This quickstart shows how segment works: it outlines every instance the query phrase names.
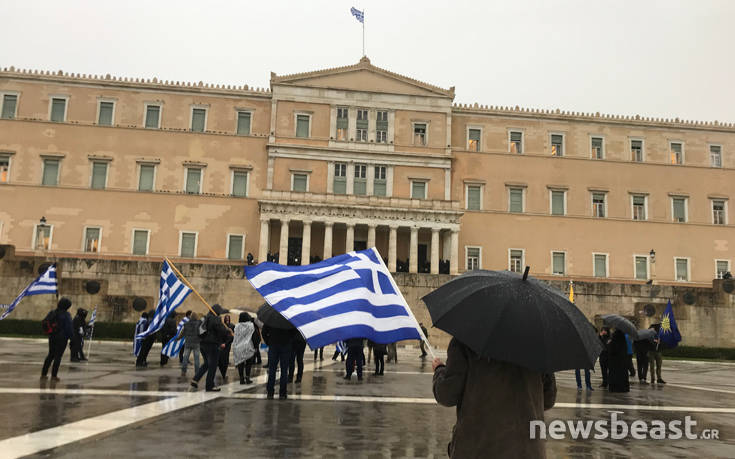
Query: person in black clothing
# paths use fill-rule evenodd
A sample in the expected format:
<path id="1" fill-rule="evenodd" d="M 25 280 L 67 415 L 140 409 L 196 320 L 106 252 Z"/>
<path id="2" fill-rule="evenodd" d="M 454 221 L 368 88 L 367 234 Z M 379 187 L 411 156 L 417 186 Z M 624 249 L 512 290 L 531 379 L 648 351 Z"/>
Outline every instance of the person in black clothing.
<path id="1" fill-rule="evenodd" d="M 84 308 L 79 308 L 72 322 L 73 333 L 70 342 L 71 357 L 71 362 L 87 361 L 83 353 L 83 340 L 86 330 L 86 320 L 87 312 Z"/>
<path id="2" fill-rule="evenodd" d="M 346 339 L 347 352 L 346 371 L 345 380 L 350 380 L 352 373 L 356 366 L 358 380 L 362 380 L 363 367 L 363 363 L 365 359 L 363 351 L 363 338 L 352 338 L 347 340 Z"/>
<path id="3" fill-rule="evenodd" d="M 324 360 L 323 355 L 323 353 L 324 347 L 321 347 L 314 350 L 314 361 L 318 360 L 317 359 L 318 356 L 319 358 L 319 360 L 322 361 Z"/>
<path id="4" fill-rule="evenodd" d="M 231 348 L 234 337 L 234 330 L 235 326 L 231 323 L 231 319 L 229 315 L 224 316 L 224 323 L 226 327 L 230 329 L 232 333 L 228 337 L 225 343 L 225 347 L 220 351 L 218 363 L 219 370 L 222 377 L 223 381 L 226 380 L 226 374 L 229 366 L 230 360 L 230 356 Z"/>
<path id="5" fill-rule="evenodd" d="M 288 371 L 289 364 L 291 357 L 295 329 L 291 329 L 287 330 L 271 327 L 266 324 L 262 328 L 263 335 L 263 339 L 268 346 L 268 377 L 266 386 L 268 399 L 274 399 L 276 369 L 280 366 L 281 371 L 280 376 L 279 399 L 287 399 Z"/>
<path id="6" fill-rule="evenodd" d="M 164 322 L 164 324 L 159 333 L 162 345 L 162 350 L 160 358 L 160 366 L 163 367 L 168 363 L 169 357 L 163 353 L 163 347 L 176 335 L 177 321 L 174 314 L 168 316 Z"/>
<path id="7" fill-rule="evenodd" d="M 599 387 L 604 388 L 608 387 L 608 375 L 609 371 L 608 366 L 609 359 L 608 348 L 610 341 L 610 329 L 607 327 L 603 327 L 600 331 L 598 336 L 603 347 L 603 349 L 599 357 L 599 361 L 601 372 L 602 382 Z"/>
<path id="8" fill-rule="evenodd" d="M 648 384 L 647 379 L 649 361 L 648 360 L 648 353 L 652 346 L 650 341 L 646 339 L 642 340 L 638 340 L 634 342 L 634 346 L 636 357 L 636 361 L 639 383 L 642 384 Z"/>
<path id="9" fill-rule="evenodd" d="M 627 346 L 624 333 L 616 329 L 612 336 L 608 350 L 609 358 L 608 391 L 613 392 L 629 392 L 628 356 L 627 351 Z"/>
<path id="10" fill-rule="evenodd" d="M 421 353 L 420 358 L 425 358 L 427 354 L 425 347 L 425 343 L 423 339 L 421 340 L 420 341 L 420 347 Z M 428 331 L 423 324 L 424 323 L 419 323 L 419 325 L 423 334 L 426 339 L 428 339 Z"/>
<path id="11" fill-rule="evenodd" d="M 336 348 L 332 358 L 333 361 L 337 361 L 336 360 L 338 356 L 342 359 L 340 360 L 343 361 L 345 360 L 345 355 L 340 352 L 339 348 Z"/>
<path id="12" fill-rule="evenodd" d="M 215 313 L 210 312 L 201 320 L 206 320 L 206 334 L 201 338 L 200 348 L 204 357 L 204 362 L 194 376 L 190 384 L 194 390 L 198 388 L 198 382 L 205 373 L 207 374 L 206 381 L 206 391 L 210 392 L 215 391 L 220 391 L 220 389 L 215 387 L 214 382 L 216 372 L 219 360 L 219 351 L 225 348 L 225 344 L 231 333 L 230 329 L 224 325 L 219 316 L 229 312 L 217 303 L 212 308 Z"/>
<path id="13" fill-rule="evenodd" d="M 261 332 L 260 328 L 257 323 L 253 321 L 255 328 L 253 335 L 253 341 L 255 344 L 256 334 L 257 336 L 257 343 L 255 351 L 254 359 L 253 364 L 262 364 L 262 358 L 260 348 L 261 336 Z"/>
<path id="14" fill-rule="evenodd" d="M 373 343 L 373 348 L 375 365 L 376 367 L 374 375 L 384 375 L 384 367 L 385 365 L 384 358 L 387 352 L 387 345 L 385 344 Z"/>
<path id="15" fill-rule="evenodd" d="M 303 359 L 306 346 L 306 341 L 300 333 L 295 333 L 294 339 L 292 341 L 292 354 L 289 365 L 288 374 L 288 381 L 289 383 L 294 381 L 294 370 L 298 367 L 296 375 L 295 383 L 300 383 L 302 379 L 303 373 L 304 363 Z"/>
<path id="16" fill-rule="evenodd" d="M 57 304 L 57 308 L 49 312 L 44 320 L 46 320 L 53 324 L 54 330 L 48 336 L 48 341 L 49 351 L 43 364 L 41 378 L 46 379 L 49 368 L 53 361 L 51 381 L 58 381 L 58 371 L 68 340 L 72 337 L 73 333 L 72 319 L 68 311 L 72 304 L 68 298 L 62 297 Z"/>
<path id="17" fill-rule="evenodd" d="M 140 352 L 137 357 L 136 364 L 137 367 L 147 367 L 147 357 L 152 347 L 155 342 L 156 337 L 159 332 L 157 332 L 149 335 L 142 339 L 142 343 Z M 155 315 L 155 310 L 148 311 L 149 324 L 153 319 Z"/>

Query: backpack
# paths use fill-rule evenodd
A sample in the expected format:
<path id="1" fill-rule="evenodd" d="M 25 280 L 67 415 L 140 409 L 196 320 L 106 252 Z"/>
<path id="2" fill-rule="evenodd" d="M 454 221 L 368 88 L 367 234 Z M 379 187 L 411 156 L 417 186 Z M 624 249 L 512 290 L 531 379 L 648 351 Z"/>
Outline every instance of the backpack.
<path id="1" fill-rule="evenodd" d="M 200 321 L 200 323 L 198 329 L 198 334 L 200 338 L 204 338 L 207 334 L 208 330 L 208 319 L 209 315 L 205 315 Z"/>
<path id="2" fill-rule="evenodd" d="M 57 310 L 53 310 L 48 313 L 46 317 L 42 320 L 41 325 L 42 330 L 45 335 L 52 335 L 58 332 L 59 326 L 57 319 Z"/>

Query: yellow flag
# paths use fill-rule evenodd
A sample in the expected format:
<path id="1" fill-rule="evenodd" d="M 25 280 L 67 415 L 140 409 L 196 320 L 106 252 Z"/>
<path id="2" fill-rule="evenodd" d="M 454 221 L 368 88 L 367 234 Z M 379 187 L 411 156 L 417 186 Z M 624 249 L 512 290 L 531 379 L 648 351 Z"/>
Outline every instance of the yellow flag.
<path id="1" fill-rule="evenodd" d="M 574 303 L 574 293 L 573 284 L 571 280 L 570 282 L 569 295 L 569 301 L 573 303 Z"/>

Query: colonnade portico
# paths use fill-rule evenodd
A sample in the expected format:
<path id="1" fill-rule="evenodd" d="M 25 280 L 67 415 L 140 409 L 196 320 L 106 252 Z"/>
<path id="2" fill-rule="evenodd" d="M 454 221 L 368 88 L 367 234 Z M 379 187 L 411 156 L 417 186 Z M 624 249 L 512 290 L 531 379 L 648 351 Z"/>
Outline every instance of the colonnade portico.
<path id="1" fill-rule="evenodd" d="M 355 236 L 357 228 L 364 235 L 366 229 L 367 238 L 359 241 L 365 243 L 366 248 L 377 247 L 383 257 L 387 259 L 388 271 L 397 272 L 397 264 L 399 231 L 409 231 L 408 264 L 408 272 L 419 273 L 419 232 L 430 232 L 430 238 L 427 242 L 430 247 L 427 256 L 431 274 L 439 274 L 440 254 L 449 259 L 449 274 L 458 274 L 459 262 L 458 233 L 459 225 L 439 224 L 432 222 L 409 224 L 401 222 L 379 222 L 372 221 L 363 223 L 352 220 L 341 220 L 321 218 L 315 215 L 310 218 L 261 215 L 258 262 L 266 260 L 271 252 L 271 231 L 279 230 L 276 262 L 288 265 L 289 238 L 301 237 L 300 257 L 298 264 L 305 265 L 309 263 L 312 256 L 318 256 L 323 260 L 339 254 L 332 249 L 335 245 L 334 235 L 335 225 L 345 229 L 344 243 L 345 253 L 355 250 L 356 241 Z M 315 254 L 312 248 L 313 228 L 316 224 L 320 234 L 323 226 L 323 250 Z M 383 242 L 387 234 L 387 247 L 378 248 L 377 234 L 383 235 Z M 301 231 L 297 232 L 290 228 L 292 223 L 301 225 Z M 317 239 L 314 245 L 319 245 Z"/>

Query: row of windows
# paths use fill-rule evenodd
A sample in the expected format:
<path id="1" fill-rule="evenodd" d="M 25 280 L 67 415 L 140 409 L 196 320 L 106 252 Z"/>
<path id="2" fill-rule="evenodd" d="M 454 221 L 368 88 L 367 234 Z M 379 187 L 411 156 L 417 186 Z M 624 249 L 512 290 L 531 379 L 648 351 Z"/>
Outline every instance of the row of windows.
<path id="1" fill-rule="evenodd" d="M 348 141 L 368 142 L 368 137 L 372 123 L 375 133 L 375 138 L 369 140 L 378 143 L 388 143 L 388 129 L 389 119 L 387 110 L 376 110 L 374 111 L 362 108 L 358 108 L 353 111 L 355 118 L 354 136 L 349 136 L 350 124 L 350 108 L 346 107 L 337 107 L 336 112 L 336 121 L 334 138 L 339 141 Z M 374 118 L 370 115 L 374 113 Z M 420 144 L 425 146 L 425 143 Z"/>
<path id="2" fill-rule="evenodd" d="M 103 227 L 88 226 L 83 229 L 82 250 L 88 253 L 101 253 Z M 179 256 L 186 258 L 196 258 L 198 246 L 198 231 L 179 231 Z M 148 255 L 150 248 L 150 229 L 133 229 L 131 233 L 131 255 Z M 37 224 L 34 229 L 32 247 L 36 250 L 50 250 L 53 234 L 53 225 Z M 244 250 L 245 234 L 227 234 L 226 251 L 228 259 L 237 260 L 244 260 Z"/>
<path id="3" fill-rule="evenodd" d="M 559 189 L 549 189 L 549 215 L 566 215 L 567 209 L 567 191 Z M 648 194 L 630 194 L 631 218 L 635 220 L 648 220 Z M 467 184 L 465 188 L 466 200 L 465 205 L 468 210 L 483 210 L 483 184 Z M 525 213 L 525 188 L 515 187 L 508 187 L 507 211 L 513 213 Z M 688 197 L 684 196 L 670 196 L 672 221 L 679 222 L 689 222 L 688 211 Z M 591 211 L 590 215 L 599 218 L 604 218 L 608 216 L 607 205 L 607 191 L 592 191 L 590 195 Z M 723 198 L 711 198 L 712 224 L 721 225 L 727 225 L 727 200 Z"/>
<path id="4" fill-rule="evenodd" d="M 110 166 L 110 160 L 91 160 L 90 189 L 106 189 Z M 62 160 L 58 158 L 44 158 L 43 160 L 41 184 L 45 186 L 59 186 L 60 169 Z M 201 194 L 205 166 L 186 166 L 185 171 L 185 184 L 184 191 L 191 194 Z M 138 191 L 154 191 L 157 164 L 141 162 L 138 166 Z M 243 169 L 231 168 L 231 182 L 230 195 L 237 197 L 246 197 L 248 193 L 248 184 L 249 172 Z M 0 183 L 9 183 L 10 156 L 0 155 Z"/>
<path id="5" fill-rule="evenodd" d="M 629 138 L 628 143 L 630 158 L 632 162 L 645 162 L 646 154 L 644 148 L 645 143 L 643 138 Z M 510 153 L 522 154 L 524 150 L 524 132 L 519 130 L 508 130 L 508 149 Z M 670 140 L 669 147 L 670 164 L 683 165 L 685 158 L 685 146 L 684 141 Z M 602 160 L 606 158 L 605 138 L 601 136 L 590 135 L 590 155 L 592 159 Z M 549 140 L 551 156 L 565 156 L 565 133 L 549 133 Z M 467 131 L 467 150 L 472 151 L 482 151 L 481 139 L 482 135 L 482 129 L 469 127 Z M 708 146 L 711 167 L 722 168 L 722 145 L 711 143 Z"/>
<path id="6" fill-rule="evenodd" d="M 650 280 L 650 259 L 648 255 L 633 255 L 633 277 L 637 280 Z M 609 277 L 609 255 L 604 253 L 592 253 L 592 271 L 594 277 L 603 278 Z M 553 275 L 567 276 L 567 254 L 563 251 L 552 251 L 550 255 L 551 271 Z M 691 278 L 691 265 L 689 257 L 674 257 L 675 277 L 676 281 L 688 282 Z M 525 249 L 518 249 L 510 248 L 508 252 L 508 270 L 517 273 L 522 273 L 525 265 Z M 482 248 L 478 246 L 465 246 L 466 270 L 482 269 Z M 724 274 L 730 271 L 730 260 L 717 259 L 715 263 L 715 278 L 723 278 Z"/>

